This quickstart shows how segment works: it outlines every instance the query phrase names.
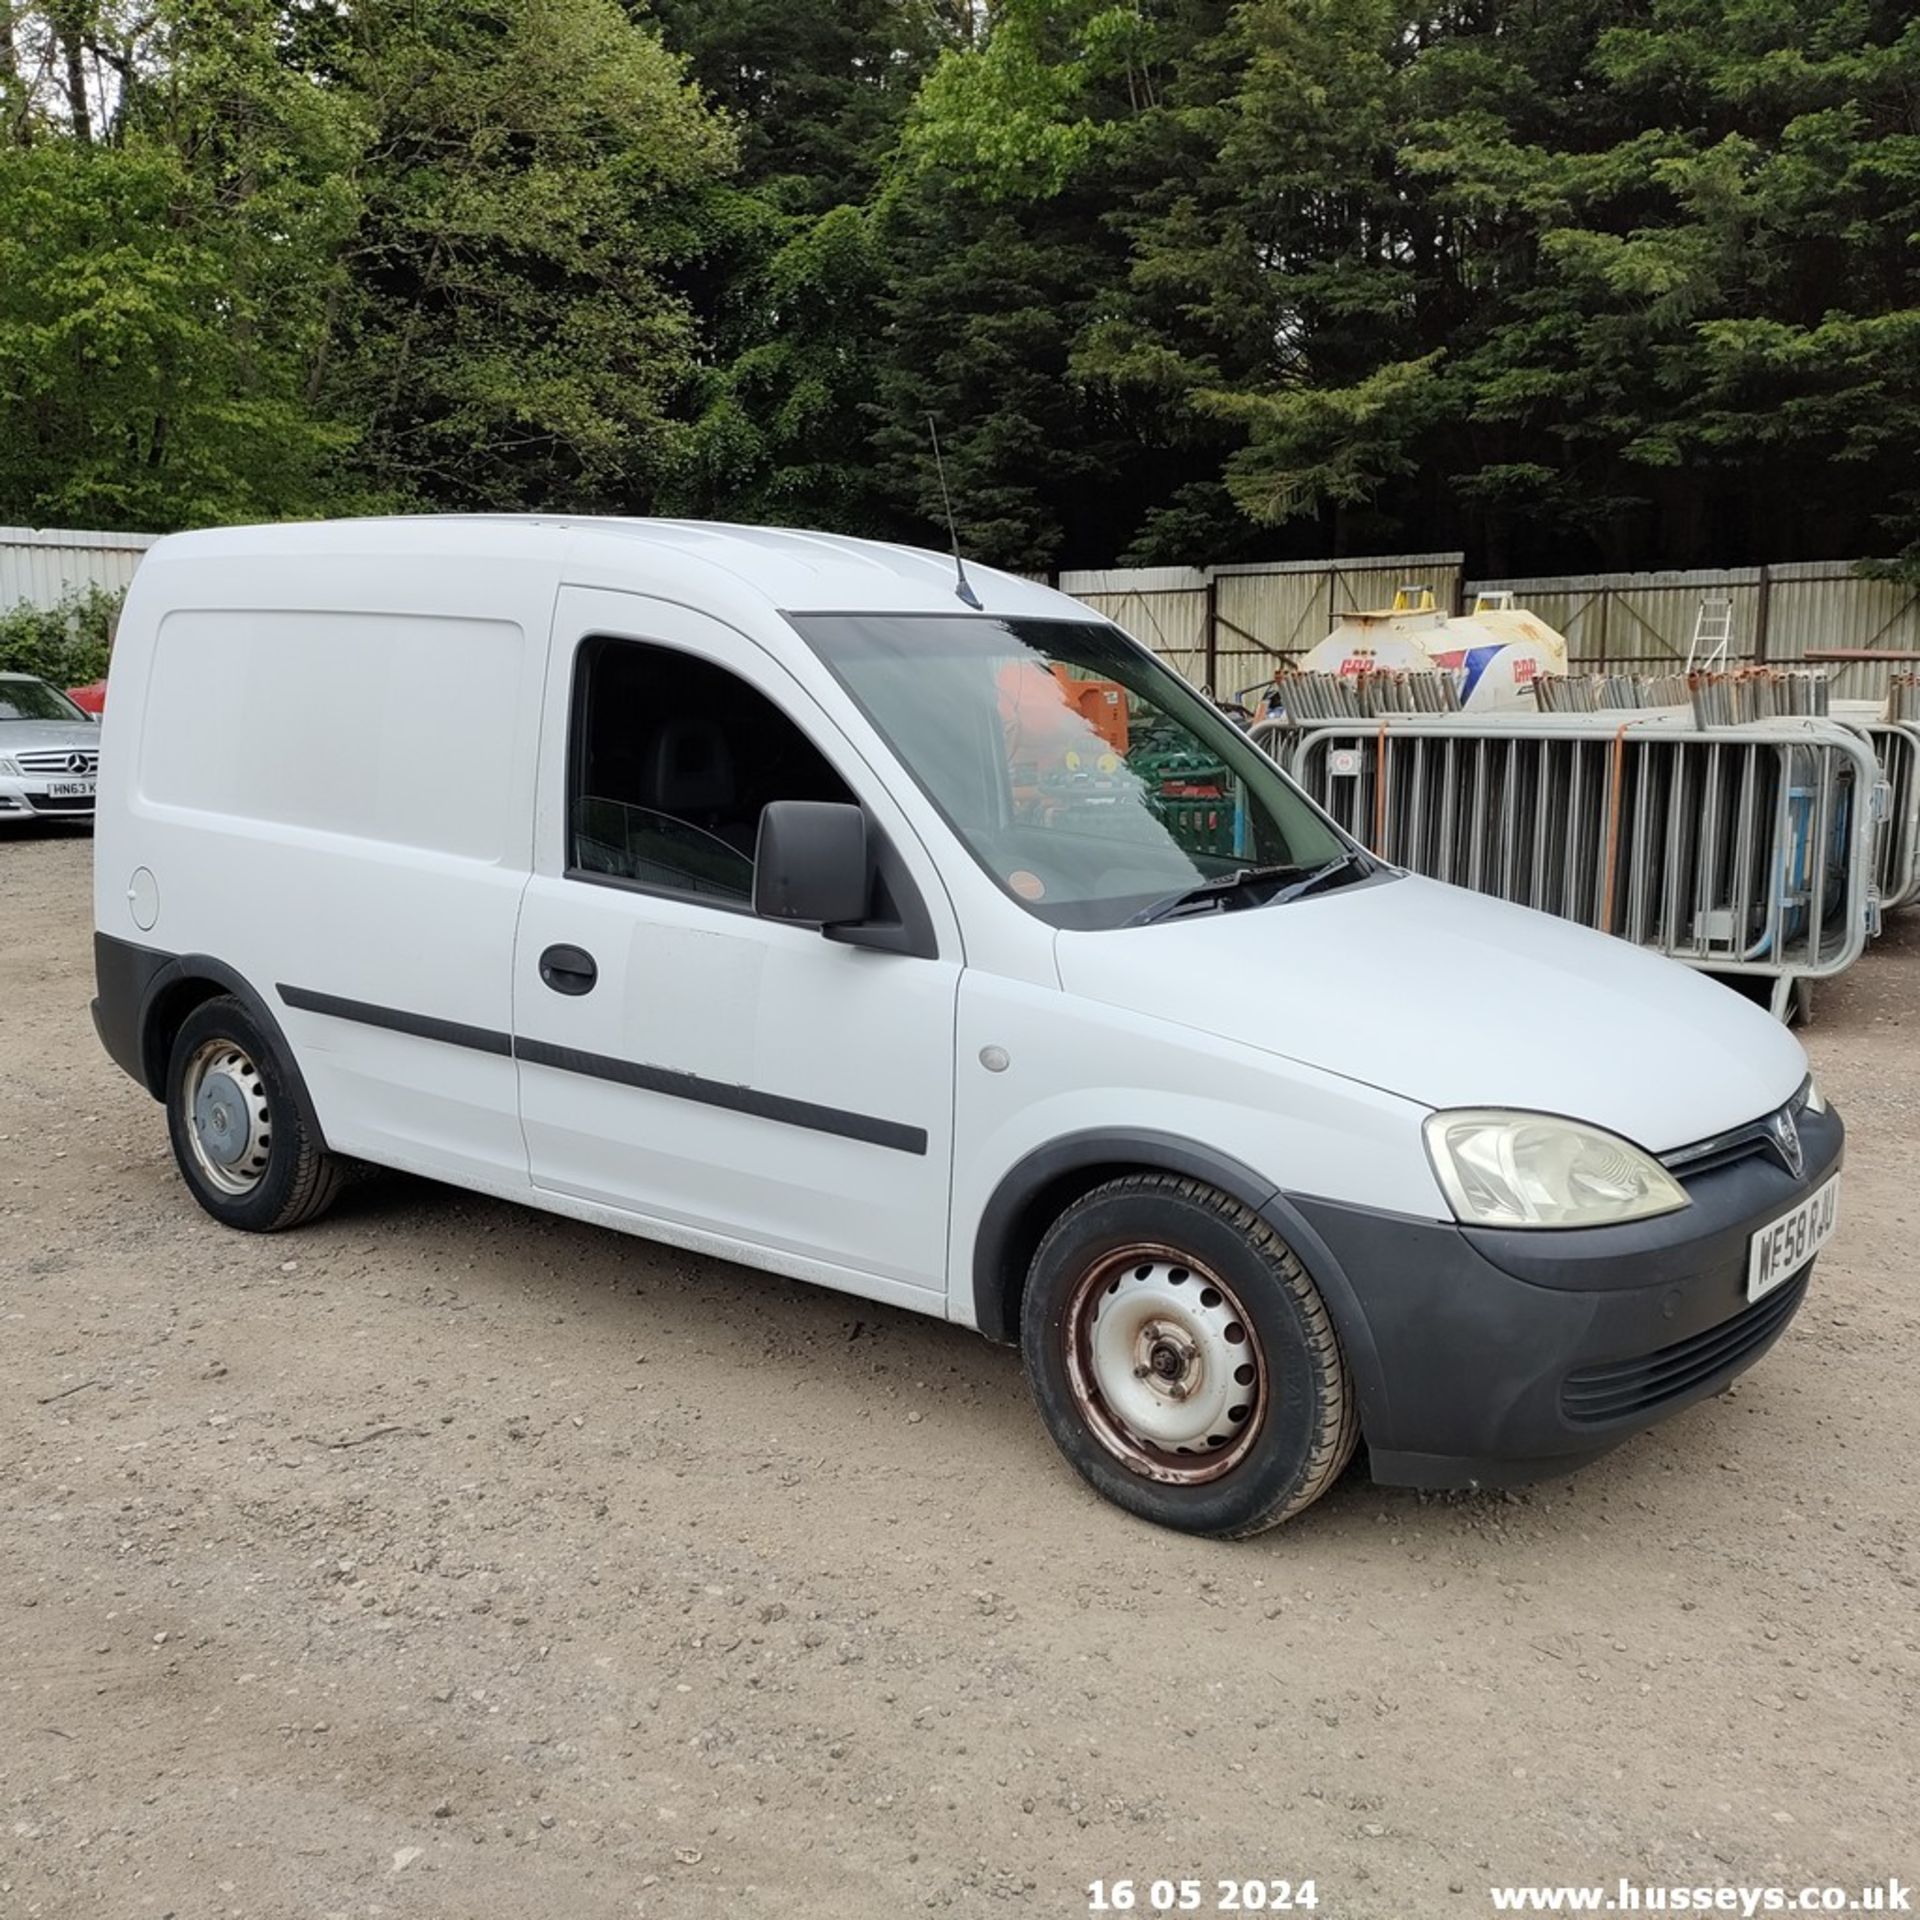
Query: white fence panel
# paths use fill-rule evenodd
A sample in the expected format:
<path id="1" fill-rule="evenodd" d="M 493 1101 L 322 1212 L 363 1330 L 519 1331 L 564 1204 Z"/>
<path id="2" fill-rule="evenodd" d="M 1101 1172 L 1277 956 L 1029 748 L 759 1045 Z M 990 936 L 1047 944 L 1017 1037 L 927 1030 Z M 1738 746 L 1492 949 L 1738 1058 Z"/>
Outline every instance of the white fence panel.
<path id="1" fill-rule="evenodd" d="M 50 608 L 67 594 L 93 585 L 118 593 L 129 584 L 141 557 L 159 536 L 91 531 L 0 527 L 0 613 L 22 602 Z"/>
<path id="2" fill-rule="evenodd" d="M 1266 685 L 1277 667 L 1287 665 L 1323 639 L 1342 614 L 1387 607 L 1402 586 L 1430 588 L 1439 607 L 1450 610 L 1460 590 L 1464 555 L 1456 552 L 1362 557 L 1327 561 L 1222 566 L 1212 570 L 1215 595 L 1215 690 L 1223 696 L 1257 691 Z"/>
<path id="3" fill-rule="evenodd" d="M 1634 664 L 1655 670 L 1668 669 L 1685 662 L 1703 601 L 1720 598 L 1729 601 L 1732 623 L 1728 657 L 1754 657 L 1764 605 L 1762 568 L 1587 575 L 1471 582 L 1466 589 L 1468 604 L 1478 592 L 1509 591 L 1517 602 L 1568 637 L 1570 662 L 1580 668 Z"/>
<path id="4" fill-rule="evenodd" d="M 1194 568 L 1165 567 L 1066 572 L 1057 577 L 1059 589 L 1087 604 L 1153 650 L 1196 686 L 1204 684 L 1207 673 L 1209 596 L 1206 573 Z"/>
<path id="5" fill-rule="evenodd" d="M 1910 584 L 1862 577 L 1849 563 L 1809 563 L 1769 570 L 1765 652 L 1769 660 L 1798 660 L 1815 650 L 1838 647 L 1888 651 L 1920 651 L 1920 589 Z M 1847 698 L 1884 698 L 1890 668 L 1868 662 L 1831 666 L 1836 691 Z"/>
<path id="6" fill-rule="evenodd" d="M 1451 553 L 1225 566 L 1209 569 L 1173 567 L 1064 572 L 1056 584 L 1152 647 L 1195 685 L 1211 685 L 1221 696 L 1266 685 L 1275 669 L 1318 643 L 1343 613 L 1388 606 L 1400 586 L 1430 587 L 1440 608 L 1451 608 L 1460 592 L 1464 555 Z"/>

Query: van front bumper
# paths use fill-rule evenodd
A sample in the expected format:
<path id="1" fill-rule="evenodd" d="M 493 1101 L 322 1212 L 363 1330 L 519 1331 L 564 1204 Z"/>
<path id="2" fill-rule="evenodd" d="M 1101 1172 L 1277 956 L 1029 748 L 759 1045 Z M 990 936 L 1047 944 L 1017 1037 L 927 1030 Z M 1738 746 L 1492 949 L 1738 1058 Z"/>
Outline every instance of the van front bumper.
<path id="1" fill-rule="evenodd" d="M 1678 1212 L 1616 1227 L 1560 1231 L 1495 1231 L 1389 1214 L 1304 1196 L 1286 1196 L 1337 1265 L 1367 1337 L 1347 1344 L 1359 1373 L 1363 1421 L 1374 1478 L 1386 1484 L 1438 1488 L 1518 1484 L 1570 1471 L 1673 1412 L 1721 1390 L 1778 1340 L 1805 1297 L 1814 1261 L 1755 1304 L 1745 1298 L 1750 1237 L 1836 1174 L 1843 1158 L 1844 1130 L 1837 1113 L 1799 1114 L 1805 1169 L 1797 1178 L 1770 1155 L 1757 1155 L 1684 1181 L 1692 1204 Z"/>

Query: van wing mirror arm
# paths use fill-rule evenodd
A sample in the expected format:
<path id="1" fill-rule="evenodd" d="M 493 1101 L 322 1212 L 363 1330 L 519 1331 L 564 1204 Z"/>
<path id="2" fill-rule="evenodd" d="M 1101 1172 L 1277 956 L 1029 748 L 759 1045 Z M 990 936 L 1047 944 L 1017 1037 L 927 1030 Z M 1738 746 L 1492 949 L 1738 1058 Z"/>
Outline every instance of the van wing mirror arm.
<path id="1" fill-rule="evenodd" d="M 870 889 L 867 914 L 859 920 L 822 927 L 823 936 L 830 940 L 868 950 L 922 959 L 939 958 L 939 944 L 921 892 L 889 836 L 869 816 Z"/>
<path id="2" fill-rule="evenodd" d="M 919 957 L 924 954 L 924 947 L 913 931 L 901 921 L 859 921 L 823 926 L 821 932 L 830 941 L 871 950 Z"/>

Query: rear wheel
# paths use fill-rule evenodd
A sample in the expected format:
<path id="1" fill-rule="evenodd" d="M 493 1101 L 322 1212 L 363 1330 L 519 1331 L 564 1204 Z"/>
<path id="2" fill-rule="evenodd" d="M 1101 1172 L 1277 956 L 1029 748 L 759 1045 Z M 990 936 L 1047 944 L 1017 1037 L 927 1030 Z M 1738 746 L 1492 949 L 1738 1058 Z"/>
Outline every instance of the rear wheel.
<path id="1" fill-rule="evenodd" d="M 1142 1174 L 1110 1181 L 1074 1202 L 1049 1229 L 1034 1257 L 1023 1302 L 1022 1343 L 1028 1375 L 1043 1417 L 1061 1451 L 1095 1489 L 1142 1518 L 1189 1532 L 1232 1537 L 1254 1533 L 1292 1517 L 1318 1498 L 1346 1466 L 1358 1439 L 1358 1420 L 1345 1361 L 1323 1300 L 1290 1248 L 1256 1213 L 1212 1188 L 1179 1176 Z"/>
<path id="2" fill-rule="evenodd" d="M 328 1152 L 307 1120 L 277 1047 L 236 997 L 222 996 L 200 1004 L 183 1021 L 171 1049 L 167 1088 L 169 1130 L 176 1161 L 192 1193 L 206 1211 L 226 1225 L 254 1232 L 278 1231 L 314 1219 L 332 1202 L 342 1179 L 342 1162 Z"/>

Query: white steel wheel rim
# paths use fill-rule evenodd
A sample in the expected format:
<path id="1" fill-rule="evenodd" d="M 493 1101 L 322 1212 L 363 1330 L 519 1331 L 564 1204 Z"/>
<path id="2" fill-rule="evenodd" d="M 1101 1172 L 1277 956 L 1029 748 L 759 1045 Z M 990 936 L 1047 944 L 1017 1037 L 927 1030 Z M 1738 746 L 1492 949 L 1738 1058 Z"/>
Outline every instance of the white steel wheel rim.
<path id="1" fill-rule="evenodd" d="M 190 1058 L 182 1081 L 181 1100 L 185 1130 L 196 1167 L 211 1187 L 231 1197 L 243 1197 L 256 1189 L 266 1172 L 271 1153 L 272 1121 L 261 1071 L 245 1050 L 227 1039 L 202 1042 Z"/>
<path id="2" fill-rule="evenodd" d="M 1257 1336 L 1240 1302 L 1211 1270 L 1190 1256 L 1166 1246 L 1136 1244 L 1097 1257 L 1075 1287 L 1065 1322 L 1068 1383 L 1083 1419 L 1100 1444 L 1132 1471 L 1167 1484 L 1197 1484 L 1220 1478 L 1247 1456 L 1265 1419 L 1268 1382 Z"/>

